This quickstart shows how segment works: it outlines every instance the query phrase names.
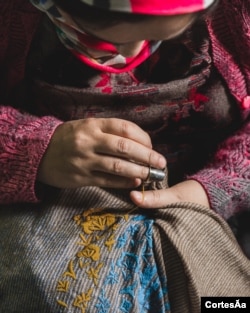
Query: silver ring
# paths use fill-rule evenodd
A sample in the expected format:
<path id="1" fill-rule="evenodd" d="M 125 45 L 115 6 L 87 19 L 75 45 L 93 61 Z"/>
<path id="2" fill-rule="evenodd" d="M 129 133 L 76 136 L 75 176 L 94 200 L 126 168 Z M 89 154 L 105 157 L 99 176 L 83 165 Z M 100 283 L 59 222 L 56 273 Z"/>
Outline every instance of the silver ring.
<path id="1" fill-rule="evenodd" d="M 149 171 L 148 176 L 146 180 L 146 182 L 159 181 L 163 181 L 165 177 L 165 172 L 162 170 L 157 169 L 149 167 Z"/>

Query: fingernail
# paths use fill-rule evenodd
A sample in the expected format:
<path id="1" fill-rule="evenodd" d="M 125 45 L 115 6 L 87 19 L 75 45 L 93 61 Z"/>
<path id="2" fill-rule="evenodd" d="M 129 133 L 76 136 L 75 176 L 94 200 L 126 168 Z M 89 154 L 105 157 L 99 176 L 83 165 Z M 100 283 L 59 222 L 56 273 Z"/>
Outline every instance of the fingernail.
<path id="1" fill-rule="evenodd" d="M 142 196 L 141 192 L 134 191 L 133 194 L 134 198 L 139 202 L 142 202 L 143 197 Z"/>
<path id="2" fill-rule="evenodd" d="M 163 168 L 162 169 L 166 167 L 166 159 L 165 158 L 161 156 L 159 159 L 159 168 Z"/>
<path id="3" fill-rule="evenodd" d="M 141 185 L 142 181 L 141 179 L 137 178 L 135 180 L 135 187 L 139 187 Z"/>

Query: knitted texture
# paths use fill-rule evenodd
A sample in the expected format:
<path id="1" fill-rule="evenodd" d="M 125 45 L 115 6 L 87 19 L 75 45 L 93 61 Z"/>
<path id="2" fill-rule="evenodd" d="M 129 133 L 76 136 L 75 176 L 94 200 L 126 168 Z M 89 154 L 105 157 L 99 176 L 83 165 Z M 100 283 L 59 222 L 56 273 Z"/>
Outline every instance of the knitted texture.
<path id="1" fill-rule="evenodd" d="M 220 76 L 215 74 L 213 68 L 211 76 L 211 59 L 209 55 L 209 45 L 205 35 L 204 39 L 198 43 L 187 36 L 183 44 L 173 46 L 166 45 L 161 47 L 161 54 L 166 55 L 168 50 L 181 51 L 192 51 L 194 55 L 191 60 L 190 72 L 195 74 L 190 75 L 186 74 L 185 79 L 171 80 L 167 83 L 155 84 L 151 83 L 135 85 L 128 73 L 121 75 L 95 75 L 93 81 L 85 79 L 86 88 L 66 87 L 37 80 L 32 85 L 33 102 L 40 115 L 49 112 L 65 120 L 93 117 L 94 118 L 117 117 L 132 121 L 150 133 L 153 143 L 159 143 L 153 147 L 163 154 L 168 159 L 169 178 L 170 184 L 178 182 L 178 176 L 182 176 L 179 180 L 184 179 L 180 169 L 184 167 L 180 162 L 185 162 L 184 173 L 190 173 L 190 163 L 192 163 L 192 171 L 196 170 L 197 163 L 202 162 L 202 151 L 204 146 L 210 154 L 208 147 L 210 143 L 219 140 L 223 131 L 231 127 L 237 115 L 234 108 L 234 101 L 229 100 L 228 90 L 223 85 Z M 227 209 L 230 214 L 239 210 L 232 191 L 228 196 L 228 201 L 232 201 L 233 208 Z M 70 63 L 69 68 L 73 70 L 76 77 L 84 77 L 78 73 L 79 64 Z M 225 202 L 214 201 L 211 206 L 219 213 L 219 207 Z M 187 133 L 196 139 L 188 145 L 185 137 Z M 211 192 L 209 196 L 216 199 L 217 188 L 213 188 L 215 195 Z M 175 58 L 175 67 L 180 69 L 178 58 Z M 59 76 L 68 78 L 68 74 L 61 71 Z M 221 175 L 223 180 L 225 175 L 218 171 L 217 178 Z M 52 69 L 48 76 L 52 79 L 54 71 Z M 86 67 L 80 72 L 88 73 L 88 68 Z M 242 171 L 239 167 L 238 179 L 242 175 Z M 198 33 L 202 32 L 200 24 Z M 230 164 L 229 169 L 236 164 Z M 128 87 L 129 77 L 131 81 Z M 237 158 L 233 162 L 238 163 Z M 244 181 L 248 185 L 246 177 Z M 242 156 L 245 152 L 241 150 Z M 194 29 L 192 33 L 198 31 Z M 43 50 L 39 45 L 39 50 Z M 174 147 L 170 144 L 174 142 Z"/>
<path id="2" fill-rule="evenodd" d="M 25 113 L 22 113 L 11 107 L 1 105 L 0 110 L 0 158 L 1 162 L 0 173 L 0 203 L 17 202 L 36 202 L 38 199 L 35 190 L 35 184 L 37 171 L 41 158 L 46 150 L 52 135 L 55 129 L 61 122 L 53 117 L 38 118 Z M 24 75 L 25 69 L 25 59 L 28 53 L 32 37 L 40 19 L 36 9 L 27 1 L 18 1 L 0 1 L 0 8 L 1 16 L 0 23 L 1 29 L 0 36 L 0 66 L 1 70 L 0 83 L 0 99 L 2 104 L 10 103 L 7 99 L 12 87 L 16 85 Z"/>
<path id="3" fill-rule="evenodd" d="M 250 51 L 250 42 L 249 38 L 250 26 L 250 5 L 249 1 L 239 0 L 228 1 L 226 0 L 221 0 L 217 9 L 213 14 L 213 18 L 208 21 L 208 28 L 212 44 L 213 60 L 216 66 L 219 70 L 229 86 L 231 92 L 242 105 L 245 98 L 250 94 L 250 79 L 249 81 L 250 73 L 249 65 Z M 249 104 L 245 109 L 247 108 L 249 113 Z M 243 104 L 242 107 L 244 109 Z"/>
<path id="4" fill-rule="evenodd" d="M 39 165 L 39 161 L 45 151 L 55 127 L 61 122 L 51 117 L 47 117 L 43 119 L 33 118 L 26 114 L 17 113 L 13 108 L 4 109 L 1 121 L 1 144 L 5 152 L 1 156 L 1 168 L 5 168 L 2 180 L 5 185 L 9 180 L 9 187 L 7 188 L 1 185 L 0 202 L 24 201 L 35 201 L 34 179 Z M 250 74 L 247 64 L 249 60 L 250 43 L 248 38 L 249 30 L 249 20 L 250 12 L 249 3 L 243 0 L 236 0 L 230 1 L 222 0 L 213 20 L 208 20 L 208 27 L 212 42 L 213 59 L 216 65 L 230 89 L 232 94 L 238 101 L 243 116 L 247 116 L 250 106 L 248 95 Z M 8 100 L 9 91 L 23 79 L 26 58 L 32 38 L 38 24 L 40 14 L 25 0 L 11 0 L 7 1 L 0 1 L 1 21 L 0 62 L 1 69 L 0 92 L 1 104 L 11 104 Z M 248 158 L 246 154 L 247 139 L 243 131 L 239 131 L 236 138 L 233 137 L 222 145 L 223 150 L 219 150 L 214 160 L 208 168 L 197 174 L 194 178 L 201 182 L 209 195 L 211 205 L 218 213 L 222 210 L 217 206 L 221 196 L 224 203 L 231 203 L 228 213 L 224 212 L 223 216 L 228 216 L 242 208 L 250 207 L 249 191 L 241 192 L 241 186 L 249 184 L 249 178 L 244 173 L 249 167 Z M 34 131 L 26 137 L 27 143 L 24 149 L 22 144 L 17 144 L 18 138 L 22 138 L 26 125 L 35 125 L 30 128 Z M 30 159 L 35 161 L 27 162 L 25 171 L 21 170 L 24 163 L 23 157 L 27 152 L 31 155 Z M 206 178 L 211 171 L 220 173 L 216 176 L 217 182 L 214 178 L 208 182 Z M 237 140 L 239 149 L 232 148 L 229 143 Z M 226 158 L 227 167 L 223 166 L 221 159 L 222 153 Z M 234 181 L 235 185 L 223 183 L 226 176 L 229 181 Z M 9 132 L 12 127 L 21 133 L 12 132 L 13 136 L 9 136 Z M 220 187 L 220 196 L 215 192 L 217 183 Z M 18 168 L 20 172 L 25 172 L 24 176 L 15 174 Z M 238 150 L 238 158 L 233 157 L 236 150 Z M 242 160 L 246 167 L 241 168 Z M 242 205 L 238 208 L 239 198 Z M 14 125 L 23 125 L 20 129 Z M 22 185 L 22 192 L 17 191 Z M 45 139 L 39 136 L 46 134 Z M 237 168 L 237 177 L 234 173 Z M 7 120 L 13 121 L 11 125 Z M 37 127 L 37 123 L 41 126 L 42 128 Z M 229 197 L 226 201 L 225 197 Z"/>
<path id="5" fill-rule="evenodd" d="M 189 178 L 195 179 L 198 181 L 204 186 L 209 196 L 211 207 L 215 209 L 220 215 L 227 219 L 235 213 L 239 212 L 247 208 L 250 209 L 250 201 L 249 197 L 250 193 L 250 124 L 248 123 L 239 131 L 235 135 L 223 142 L 217 151 L 211 163 L 204 169 L 200 171 L 195 175 Z"/>
<path id="6" fill-rule="evenodd" d="M 1 161 L 0 174 L 0 194 L 1 202 L 3 203 L 23 201 L 28 202 L 35 202 L 38 200 L 35 191 L 35 186 L 37 171 L 41 158 L 47 147 L 54 130 L 60 122 L 56 119 L 52 117 L 37 118 L 31 115 L 26 114 L 24 115 L 10 107 L 0 107 L 0 157 Z"/>
<path id="7" fill-rule="evenodd" d="M 241 115 L 245 118 L 249 115 L 250 107 L 249 90 L 250 92 L 250 71 L 249 67 L 250 51 L 250 42 L 249 38 L 250 26 L 250 3 L 247 1 L 235 0 L 230 2 L 222 0 L 212 19 L 208 21 L 208 28 L 212 44 L 213 59 L 214 63 L 226 81 L 231 92 L 238 101 L 242 111 Z M 238 212 L 250 207 L 250 160 L 249 153 L 250 149 L 249 132 L 250 128 L 249 121 L 243 128 L 222 144 L 219 148 L 211 163 L 204 169 L 191 178 L 200 182 L 204 187 L 209 198 L 211 207 L 223 217 L 228 218 Z"/>

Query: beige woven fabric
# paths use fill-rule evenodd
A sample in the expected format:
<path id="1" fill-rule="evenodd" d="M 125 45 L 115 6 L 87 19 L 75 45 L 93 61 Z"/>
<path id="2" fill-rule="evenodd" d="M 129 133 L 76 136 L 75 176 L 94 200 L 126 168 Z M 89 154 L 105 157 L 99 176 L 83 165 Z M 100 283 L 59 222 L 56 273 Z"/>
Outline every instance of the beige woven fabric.
<path id="1" fill-rule="evenodd" d="M 153 242 L 154 258 L 158 266 L 161 277 L 167 277 L 168 292 L 165 299 L 170 299 L 170 308 L 172 313 L 200 313 L 200 296 L 250 296 L 250 261 L 244 256 L 227 224 L 217 215 L 209 209 L 189 203 L 177 203 L 160 210 L 133 210 L 134 206 L 128 199 L 128 192 L 119 193 L 115 191 L 92 187 L 75 190 L 64 190 L 48 195 L 48 201 L 35 205 L 22 205 L 2 206 L 0 210 L 0 290 L 1 294 L 0 303 L 0 311 L 8 313 L 48 313 L 69 312 L 76 313 L 80 312 L 80 302 L 75 300 L 81 293 L 90 290 L 94 284 L 86 275 L 86 270 L 78 265 L 89 260 L 79 258 L 79 251 L 85 247 L 78 244 L 81 240 L 80 234 L 85 235 L 81 239 L 88 240 L 88 236 L 81 231 L 72 218 L 91 208 L 97 211 L 97 216 L 108 213 L 118 226 L 114 228 L 114 235 L 111 239 L 110 227 L 100 231 L 99 246 L 122 235 L 128 228 L 134 217 L 146 215 L 151 221 L 153 218 Z M 117 262 L 119 258 L 118 251 L 115 247 L 110 250 L 101 248 L 101 259 L 95 262 L 92 261 L 90 266 L 97 270 L 100 263 L 108 266 L 99 268 L 97 284 L 95 285 L 97 296 L 93 300 L 88 302 L 86 312 L 95 312 L 98 301 L 98 293 L 101 294 L 105 281 L 105 277 L 109 272 L 110 266 L 109 262 Z M 111 286 L 106 293 L 115 306 L 119 295 L 115 287 Z M 57 288 L 58 283 L 67 279 L 70 285 L 68 292 L 59 292 Z M 140 244 L 136 244 L 139 262 L 143 262 Z M 140 313 L 139 305 L 135 303 L 132 313 Z M 138 238 L 144 238 L 145 234 L 142 227 Z M 58 299 L 63 305 L 67 303 L 68 308 L 58 305 Z M 98 232 L 93 233 L 89 236 L 98 236 Z M 139 218 L 137 226 L 143 223 Z M 149 312 L 155 313 L 154 306 Z M 108 208 L 100 212 L 100 208 Z"/>
<path id="2" fill-rule="evenodd" d="M 178 204 L 170 205 L 157 213 L 155 235 L 155 247 L 159 256 L 162 256 L 162 260 L 165 264 L 166 272 L 168 278 L 169 294 L 172 312 L 181 313 L 189 312 L 196 313 L 200 312 L 200 296 L 250 296 L 250 262 L 242 252 L 231 231 L 226 222 L 216 214 L 210 210 L 204 207 L 190 203 L 180 203 Z"/>

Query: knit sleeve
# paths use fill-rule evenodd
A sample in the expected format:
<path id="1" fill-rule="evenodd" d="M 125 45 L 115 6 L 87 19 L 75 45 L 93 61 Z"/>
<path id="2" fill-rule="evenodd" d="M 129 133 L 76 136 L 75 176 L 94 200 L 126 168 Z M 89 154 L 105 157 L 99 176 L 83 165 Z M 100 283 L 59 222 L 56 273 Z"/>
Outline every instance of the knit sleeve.
<path id="1" fill-rule="evenodd" d="M 0 192 L 0 203 L 29 202 L 36 202 L 39 200 L 36 194 L 35 188 L 36 184 L 36 176 L 40 161 L 49 143 L 51 137 L 55 129 L 60 123 L 62 122 L 53 117 L 44 117 L 40 118 L 27 114 L 23 114 L 17 110 L 10 107 L 0 106 Z"/>
<path id="2" fill-rule="evenodd" d="M 188 177 L 190 179 L 194 179 L 201 183 L 205 189 L 209 198 L 212 209 L 226 219 L 239 212 L 245 210 L 250 209 L 250 122 L 248 122 L 238 131 L 231 137 L 222 143 L 218 149 L 212 161 L 208 166 L 192 176 Z"/>

